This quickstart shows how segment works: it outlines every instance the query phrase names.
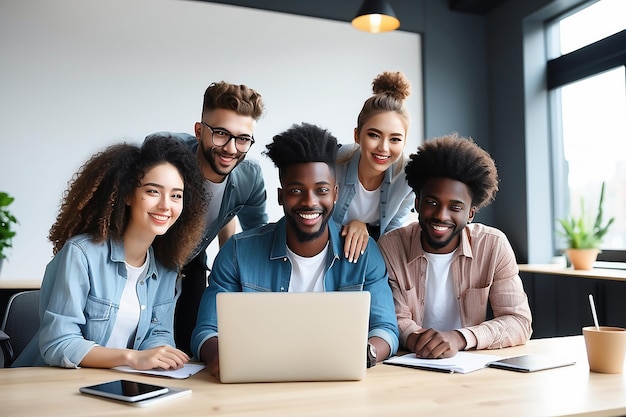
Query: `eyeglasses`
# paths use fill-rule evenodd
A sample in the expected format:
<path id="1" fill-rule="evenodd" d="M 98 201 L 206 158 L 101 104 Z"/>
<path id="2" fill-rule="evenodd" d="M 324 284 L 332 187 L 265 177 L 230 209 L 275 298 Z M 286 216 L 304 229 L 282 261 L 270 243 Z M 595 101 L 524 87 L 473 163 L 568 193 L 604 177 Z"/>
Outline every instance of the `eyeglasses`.
<path id="1" fill-rule="evenodd" d="M 212 134 L 212 141 L 213 145 L 222 147 L 228 144 L 231 140 L 235 139 L 235 147 L 239 152 L 246 153 L 255 142 L 254 137 L 242 136 L 238 136 L 232 135 L 229 131 L 221 129 L 216 129 L 211 126 L 203 121 L 201 123 L 206 126 L 211 130 Z"/>

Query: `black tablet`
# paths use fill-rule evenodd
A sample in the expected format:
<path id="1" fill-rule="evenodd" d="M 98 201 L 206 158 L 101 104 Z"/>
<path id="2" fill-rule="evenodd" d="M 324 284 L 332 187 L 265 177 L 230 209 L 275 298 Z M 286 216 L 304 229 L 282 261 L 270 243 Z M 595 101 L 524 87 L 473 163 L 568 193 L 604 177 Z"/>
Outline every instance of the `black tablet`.
<path id="1" fill-rule="evenodd" d="M 127 380 L 116 380 L 108 382 L 79 388 L 80 392 L 93 395 L 105 397 L 128 402 L 135 402 L 155 397 L 164 394 L 168 392 L 168 388 L 160 386 Z"/>

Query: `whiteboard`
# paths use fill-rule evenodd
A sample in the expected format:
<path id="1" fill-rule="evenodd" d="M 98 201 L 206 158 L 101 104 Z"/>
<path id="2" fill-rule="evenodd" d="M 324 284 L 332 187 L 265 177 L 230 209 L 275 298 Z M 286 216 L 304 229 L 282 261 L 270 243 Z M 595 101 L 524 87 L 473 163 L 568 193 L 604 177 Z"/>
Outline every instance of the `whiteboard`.
<path id="1" fill-rule="evenodd" d="M 262 154 L 272 137 L 294 123 L 311 122 L 327 128 L 343 143 L 351 143 L 358 112 L 371 93 L 371 82 L 378 73 L 387 70 L 404 72 L 412 83 L 412 94 L 407 101 L 412 119 L 406 151 L 414 151 L 423 139 L 421 40 L 418 34 L 399 31 L 375 35 L 355 30 L 347 23 L 203 2 L 172 0 L 1 0 L 0 7 L 0 189 L 17 198 L 10 208 L 20 222 L 0 279 L 39 279 L 52 256 L 52 245 L 47 240 L 48 232 L 56 217 L 62 195 L 72 175 L 90 155 L 118 141 L 141 142 L 146 135 L 158 131 L 193 132 L 193 124 L 200 119 L 204 89 L 212 82 L 221 80 L 251 86 L 263 95 L 267 109 L 255 132 L 257 142 L 247 156 L 261 163 L 267 185 L 269 218 L 273 222 L 283 215 L 277 201 L 278 176 L 272 162 Z"/>

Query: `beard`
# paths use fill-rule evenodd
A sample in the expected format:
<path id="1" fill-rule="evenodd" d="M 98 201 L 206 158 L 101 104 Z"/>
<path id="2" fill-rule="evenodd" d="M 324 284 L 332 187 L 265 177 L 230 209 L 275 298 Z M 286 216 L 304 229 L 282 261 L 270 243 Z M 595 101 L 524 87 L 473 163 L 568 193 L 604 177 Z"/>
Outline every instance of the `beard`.
<path id="1" fill-rule="evenodd" d="M 428 231 L 430 230 L 426 221 L 419 220 L 419 223 L 422 229 L 422 234 L 429 246 L 435 249 L 441 249 L 445 247 L 451 243 L 463 230 L 464 226 L 460 227 L 456 225 L 452 233 L 447 239 L 443 240 L 437 240 L 432 237 Z"/>
<path id="2" fill-rule="evenodd" d="M 246 153 L 238 153 L 235 157 L 237 161 L 235 165 L 227 171 L 220 168 L 215 161 L 218 156 L 217 152 L 215 147 L 205 148 L 203 143 L 201 143 L 202 149 L 202 153 L 204 158 L 211 168 L 215 173 L 222 176 L 226 176 L 238 165 L 245 159 Z"/>
<path id="3" fill-rule="evenodd" d="M 293 230 L 297 240 L 301 243 L 310 242 L 315 240 L 324 234 L 325 230 L 326 232 L 328 222 L 332 216 L 333 209 L 328 213 L 323 213 L 323 219 L 320 225 L 320 227 L 316 232 L 310 233 L 305 232 L 300 229 L 295 219 L 294 215 L 284 213 L 287 221 L 287 225 Z"/>

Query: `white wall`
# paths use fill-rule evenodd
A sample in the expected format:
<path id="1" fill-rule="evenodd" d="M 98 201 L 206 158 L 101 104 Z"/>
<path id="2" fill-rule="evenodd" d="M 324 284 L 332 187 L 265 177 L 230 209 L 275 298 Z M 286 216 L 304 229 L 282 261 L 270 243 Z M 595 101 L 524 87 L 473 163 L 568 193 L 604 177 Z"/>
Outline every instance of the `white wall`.
<path id="1" fill-rule="evenodd" d="M 421 52 L 419 35 L 400 31 L 375 35 L 357 31 L 347 23 L 200 2 L 173 0 L 0 0 L 0 189 L 17 198 L 10 208 L 20 222 L 0 279 L 39 279 L 52 255 L 51 245 L 47 240 L 48 231 L 55 219 L 62 194 L 73 173 L 93 153 L 116 141 L 141 142 L 147 134 L 163 130 L 192 132 L 194 122 L 199 120 L 204 90 L 211 82 L 221 80 L 248 85 L 263 94 L 268 109 L 255 130 L 257 142 L 248 156 L 261 162 L 266 180 L 270 221 L 278 220 L 283 214 L 276 202 L 277 173 L 270 160 L 261 153 L 274 134 L 304 120 L 328 128 L 343 143 L 351 143 L 357 114 L 364 100 L 371 94 L 371 80 L 383 70 L 402 70 L 412 82 L 412 94 L 407 102 L 413 118 L 406 151 L 412 152 L 423 139 Z"/>

